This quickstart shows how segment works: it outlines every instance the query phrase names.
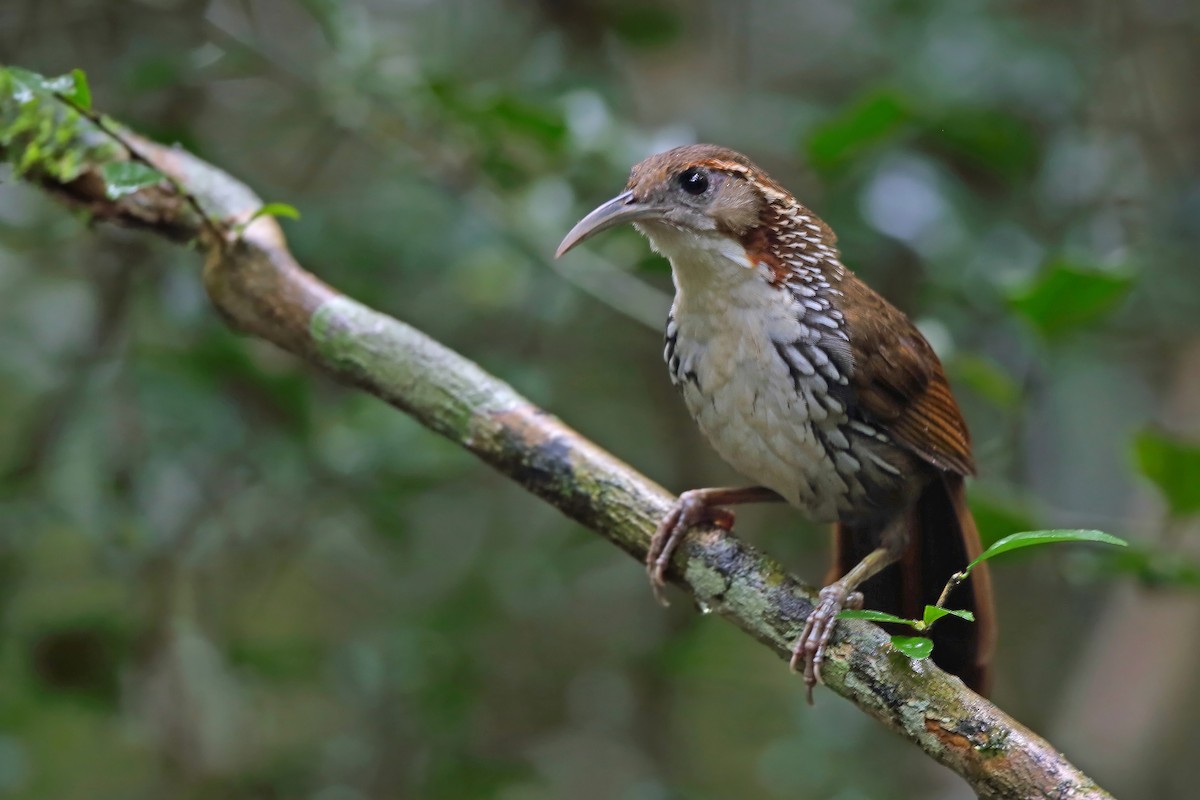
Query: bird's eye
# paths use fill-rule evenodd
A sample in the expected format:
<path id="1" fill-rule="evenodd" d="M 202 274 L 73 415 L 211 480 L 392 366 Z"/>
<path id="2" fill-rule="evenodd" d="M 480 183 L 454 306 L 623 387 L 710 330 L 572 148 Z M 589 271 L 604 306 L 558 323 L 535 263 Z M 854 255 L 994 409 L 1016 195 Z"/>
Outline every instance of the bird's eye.
<path id="1" fill-rule="evenodd" d="M 697 196 L 702 194 L 709 188 L 709 181 L 707 175 L 701 170 L 697 168 L 692 168 L 681 173 L 678 180 L 680 185 L 686 193 Z"/>

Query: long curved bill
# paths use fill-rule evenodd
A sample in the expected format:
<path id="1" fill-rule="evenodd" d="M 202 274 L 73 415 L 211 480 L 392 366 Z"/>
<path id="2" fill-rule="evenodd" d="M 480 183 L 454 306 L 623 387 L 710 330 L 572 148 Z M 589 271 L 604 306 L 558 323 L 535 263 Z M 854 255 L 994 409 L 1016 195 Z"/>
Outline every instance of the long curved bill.
<path id="1" fill-rule="evenodd" d="M 661 216 L 664 211 L 660 206 L 640 204 L 633 196 L 632 190 L 620 194 L 596 208 L 577 223 L 567 234 L 557 249 L 555 257 L 560 257 L 580 243 L 596 234 L 621 224 Z"/>

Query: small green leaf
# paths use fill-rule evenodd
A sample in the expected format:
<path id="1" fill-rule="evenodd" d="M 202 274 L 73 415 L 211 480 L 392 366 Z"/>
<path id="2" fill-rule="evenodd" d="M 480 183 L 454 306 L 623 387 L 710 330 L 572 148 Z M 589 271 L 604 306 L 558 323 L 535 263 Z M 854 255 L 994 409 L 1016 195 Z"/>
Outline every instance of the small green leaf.
<path id="1" fill-rule="evenodd" d="M 861 619 L 875 622 L 894 623 L 912 626 L 919 623 L 919 621 L 902 618 L 895 615 L 883 612 L 871 610 L 844 610 L 838 613 L 838 619 Z"/>
<path id="2" fill-rule="evenodd" d="M 925 605 L 924 612 L 923 622 L 926 629 L 931 626 L 938 620 L 948 615 L 952 615 L 961 618 L 970 622 L 974 622 L 975 618 L 972 612 L 965 610 L 948 609 L 932 605 Z"/>
<path id="3" fill-rule="evenodd" d="M 1010 294 L 1009 301 L 1013 309 L 1030 321 L 1043 335 L 1049 338 L 1096 321 L 1114 308 L 1127 293 L 1133 282 L 1133 276 L 1127 272 L 1101 271 L 1086 268 L 1064 260 L 1051 262 L 1034 281 Z"/>
<path id="4" fill-rule="evenodd" d="M 923 659 L 929 657 L 933 651 L 934 647 L 933 641 L 925 637 L 905 636 L 893 635 L 890 640 L 893 647 L 911 659 Z"/>
<path id="5" fill-rule="evenodd" d="M 164 175 L 153 168 L 139 162 L 131 161 L 119 161 L 104 164 L 101 173 L 106 185 L 106 197 L 114 200 L 137 191 L 147 186 L 154 185 L 165 179 Z"/>
<path id="6" fill-rule="evenodd" d="M 1182 516 L 1200 512 L 1200 446 L 1175 439 L 1154 430 L 1145 430 L 1137 434 L 1134 441 L 1134 454 L 1139 471 L 1154 483 L 1166 500 L 1173 516 Z"/>
<path id="7" fill-rule="evenodd" d="M 74 80 L 74 88 L 72 93 L 67 96 L 79 107 L 85 109 L 91 109 L 92 97 L 89 84 L 85 73 L 81 69 L 77 68 L 72 71 L 71 75 Z"/>
<path id="8" fill-rule="evenodd" d="M 285 217 L 292 219 L 300 219 L 300 213 L 295 207 L 289 204 L 278 202 L 265 204 L 257 209 L 249 218 L 235 226 L 235 230 L 240 237 L 247 227 L 257 219 L 264 216 Z"/>
<path id="9" fill-rule="evenodd" d="M 77 68 L 69 74 L 43 80 L 42 84 L 43 88 L 60 95 L 77 106 L 88 110 L 91 106 L 91 94 L 85 73 Z"/>
<path id="10" fill-rule="evenodd" d="M 300 212 L 293 206 L 289 204 L 278 202 L 266 203 L 254 212 L 246 224 L 262 216 L 283 217 L 296 220 L 300 219 Z"/>
<path id="11" fill-rule="evenodd" d="M 967 566 L 968 571 L 978 564 L 999 554 L 1022 548 L 1044 544 L 1066 542 L 1094 542 L 1125 547 L 1128 543 L 1117 537 L 1095 530 L 1046 530 L 1017 533 L 1007 536 L 992 545 Z"/>

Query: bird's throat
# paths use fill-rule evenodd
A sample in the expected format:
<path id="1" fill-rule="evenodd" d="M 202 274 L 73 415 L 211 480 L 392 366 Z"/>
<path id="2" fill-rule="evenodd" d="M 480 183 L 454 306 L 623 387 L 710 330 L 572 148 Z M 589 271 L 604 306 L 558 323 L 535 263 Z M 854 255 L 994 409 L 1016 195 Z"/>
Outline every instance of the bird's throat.
<path id="1" fill-rule="evenodd" d="M 656 250 L 666 256 L 670 262 L 676 291 L 675 308 L 678 315 L 723 316 L 730 312 L 764 312 L 786 301 L 779 288 L 770 282 L 768 270 L 748 253 L 742 244 L 728 237 L 718 235 L 700 236 L 688 233 L 662 235 L 648 232 L 648 237 Z"/>

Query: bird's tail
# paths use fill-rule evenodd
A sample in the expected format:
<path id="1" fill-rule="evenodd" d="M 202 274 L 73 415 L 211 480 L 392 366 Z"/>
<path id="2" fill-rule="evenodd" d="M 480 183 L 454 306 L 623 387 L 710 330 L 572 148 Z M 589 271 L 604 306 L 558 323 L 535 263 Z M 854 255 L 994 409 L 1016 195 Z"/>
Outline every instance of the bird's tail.
<path id="1" fill-rule="evenodd" d="M 864 596 L 864 608 L 920 619 L 925 605 L 935 604 L 950 576 L 980 554 L 982 548 L 974 520 L 966 503 L 963 477 L 947 473 L 932 479 L 908 514 L 909 544 L 902 559 L 859 586 Z M 990 684 L 990 662 L 994 646 L 996 628 L 989 574 L 986 562 L 974 568 L 969 579 L 952 592 L 946 607 L 971 611 L 976 619 L 973 623 L 948 615 L 937 622 L 929 634 L 934 642 L 933 660 L 943 669 L 958 676 L 975 691 L 986 695 Z M 835 528 L 835 555 L 831 582 L 841 577 L 879 544 L 879 529 L 838 524 Z"/>

